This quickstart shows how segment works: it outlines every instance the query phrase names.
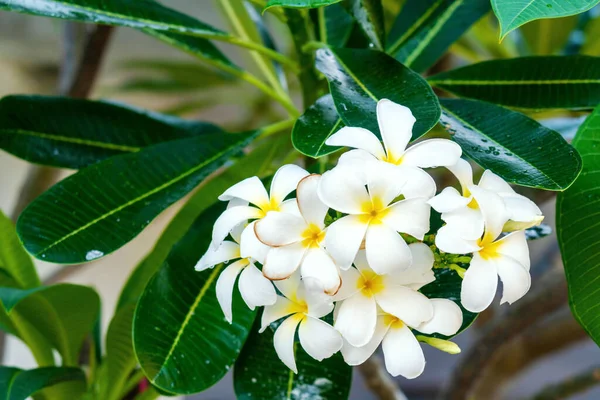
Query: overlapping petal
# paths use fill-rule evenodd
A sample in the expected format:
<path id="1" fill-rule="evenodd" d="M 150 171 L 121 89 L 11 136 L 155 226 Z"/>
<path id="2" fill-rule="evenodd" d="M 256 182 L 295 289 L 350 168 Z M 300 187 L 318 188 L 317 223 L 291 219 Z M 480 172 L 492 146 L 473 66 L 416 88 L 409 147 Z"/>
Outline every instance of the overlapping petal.
<path id="1" fill-rule="evenodd" d="M 379 128 L 384 142 L 388 158 L 397 159 L 403 155 L 408 144 L 412 136 L 412 129 L 416 120 L 409 108 L 385 99 L 381 99 L 377 104 L 377 109 L 376 109 Z"/>
<path id="2" fill-rule="evenodd" d="M 402 160 L 403 165 L 415 166 L 421 168 L 430 168 L 444 166 L 451 166 L 455 164 L 462 154 L 462 150 L 458 144 L 447 139 L 428 139 L 415 144 L 408 148 L 404 154 Z"/>
<path id="3" fill-rule="evenodd" d="M 408 269 L 412 262 L 412 255 L 408 246 L 402 237 L 393 229 L 384 224 L 370 224 L 367 230 L 365 240 L 366 255 L 369 265 L 377 274 L 382 275 L 394 272 Z"/>
<path id="4" fill-rule="evenodd" d="M 241 295 L 248 307 L 253 310 L 258 306 L 265 306 L 275 304 L 277 297 L 276 292 L 271 281 L 265 278 L 260 270 L 251 262 L 248 266 L 243 269 L 240 275 L 238 285 Z"/>
<path id="5" fill-rule="evenodd" d="M 331 356 L 341 349 L 343 343 L 340 334 L 330 325 L 319 319 L 310 317 L 306 317 L 300 324 L 298 332 L 300 343 L 305 351 L 313 358 L 320 361 Z"/>
<path id="6" fill-rule="evenodd" d="M 329 146 L 336 146 L 349 147 L 363 150 L 380 159 L 385 158 L 385 152 L 378 138 L 370 131 L 366 129 L 357 127 L 344 127 L 329 137 L 325 143 Z"/>
<path id="7" fill-rule="evenodd" d="M 456 334 L 462 325 L 463 321 L 463 315 L 459 306 L 451 300 L 445 299 L 431 299 L 434 311 L 431 319 L 420 324 L 416 329 L 421 332 L 427 334 L 439 333 L 448 336 Z"/>
<path id="8" fill-rule="evenodd" d="M 338 310 L 334 326 L 351 345 L 358 347 L 366 345 L 371 339 L 374 333 L 377 317 L 377 307 L 374 297 L 364 296 L 361 292 L 348 298 L 342 302 L 337 304 Z"/>
<path id="9" fill-rule="evenodd" d="M 389 373 L 393 376 L 403 376 L 408 379 L 413 379 L 419 376 L 423 372 L 425 365 L 425 358 L 421 347 L 415 336 L 407 326 L 403 324 L 399 327 L 392 326 L 387 333 L 382 342 L 382 346 L 386 368 Z"/>
<path id="10" fill-rule="evenodd" d="M 378 305 L 386 312 L 398 318 L 411 327 L 417 327 L 422 323 L 429 320 L 433 317 L 434 310 L 430 300 L 424 295 L 410 288 L 401 286 L 395 287 L 387 287 L 382 291 L 376 294 L 376 300 Z"/>
<path id="11" fill-rule="evenodd" d="M 226 267 L 220 274 L 216 284 L 216 293 L 217 299 L 225 316 L 226 320 L 230 323 L 232 322 L 232 299 L 235 282 L 237 277 L 240 273 L 248 264 L 248 260 L 239 260 Z"/>
<path id="12" fill-rule="evenodd" d="M 475 253 L 472 259 L 469 267 L 465 273 L 461 289 L 461 302 L 464 308 L 472 312 L 480 312 L 486 309 L 492 302 L 496 292 L 498 281 L 498 275 L 496 263 L 492 260 L 485 260 L 479 253 Z"/>
<path id="13" fill-rule="evenodd" d="M 301 320 L 304 318 L 301 314 L 294 314 L 282 322 L 275 332 L 273 339 L 274 347 L 277 354 L 281 361 L 290 369 L 296 373 L 298 373 L 295 360 L 294 347 L 294 341 L 296 329 Z"/>
<path id="14" fill-rule="evenodd" d="M 270 203 L 280 204 L 291 192 L 295 190 L 300 180 L 309 175 L 307 171 L 297 165 L 290 164 L 280 167 L 273 177 L 270 189 Z"/>

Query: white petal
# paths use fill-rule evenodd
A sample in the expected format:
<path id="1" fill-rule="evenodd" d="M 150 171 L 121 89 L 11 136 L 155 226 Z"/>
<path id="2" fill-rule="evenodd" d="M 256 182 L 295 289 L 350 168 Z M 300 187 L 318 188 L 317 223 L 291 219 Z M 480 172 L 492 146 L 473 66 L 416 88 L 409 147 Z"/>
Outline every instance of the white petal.
<path id="1" fill-rule="evenodd" d="M 279 211 L 286 213 L 296 215 L 294 216 L 302 217 L 297 203 L 297 199 L 296 198 L 292 198 L 287 200 L 280 204 Z"/>
<path id="2" fill-rule="evenodd" d="M 508 214 L 503 200 L 499 195 L 491 191 L 475 186 L 471 186 L 469 189 L 477 202 L 483 216 L 485 227 L 484 241 L 493 241 L 501 234 L 503 226 L 508 220 Z"/>
<path id="3" fill-rule="evenodd" d="M 379 126 L 386 149 L 388 157 L 396 159 L 403 155 L 407 145 L 411 139 L 413 126 L 416 120 L 410 109 L 406 107 L 386 99 L 381 99 L 377 104 L 377 117 Z"/>
<path id="4" fill-rule="evenodd" d="M 357 252 L 357 253 L 354 260 L 354 264 L 357 268 L 361 272 L 365 270 L 372 272 L 372 270 L 369 265 L 367 259 L 366 254 L 366 250 L 362 249 Z"/>
<path id="5" fill-rule="evenodd" d="M 357 286 L 360 279 L 362 278 L 360 274 L 357 269 L 351 267 L 346 270 L 340 270 L 341 282 L 341 287 L 333 298 L 334 301 L 340 301 L 345 299 L 355 294 L 359 291 L 358 286 Z"/>
<path id="6" fill-rule="evenodd" d="M 331 313 L 334 309 L 333 300 L 332 296 L 327 295 L 321 291 L 312 291 L 306 290 L 306 286 L 301 286 L 299 289 L 299 298 L 303 298 L 308 308 L 308 315 L 314 318 L 321 318 Z"/>
<path id="7" fill-rule="evenodd" d="M 235 197 L 230 200 L 229 201 L 227 205 L 227 209 L 238 206 L 248 206 L 249 202 L 245 200 Z"/>
<path id="8" fill-rule="evenodd" d="M 501 196 L 505 203 L 510 220 L 520 222 L 530 222 L 533 226 L 541 222 L 542 213 L 538 206 L 531 200 L 521 195 L 514 193 L 516 194 L 503 195 Z"/>
<path id="9" fill-rule="evenodd" d="M 450 166 L 455 165 L 462 154 L 462 149 L 458 144 L 447 139 L 428 139 L 415 144 L 407 149 L 402 159 L 402 164 L 414 166 L 422 168 L 430 168 L 444 166 Z"/>
<path id="10" fill-rule="evenodd" d="M 433 268 L 434 258 L 433 254 L 430 248 L 423 243 L 413 243 L 408 246 L 412 256 L 412 264 L 407 270 L 386 276 L 386 284 L 408 286 L 416 290 L 425 285 L 435 280 L 435 276 L 432 269 Z"/>
<path id="11" fill-rule="evenodd" d="M 478 245 L 476 240 L 471 240 L 463 239 L 460 234 L 449 225 L 446 225 L 441 228 L 438 231 L 435 238 L 435 245 L 444 252 L 454 254 L 468 254 L 477 251 L 481 249 Z"/>
<path id="12" fill-rule="evenodd" d="M 282 280 L 287 278 L 293 274 L 300 264 L 306 250 L 301 243 L 295 243 L 285 246 L 271 248 L 266 256 L 262 271 L 265 277 L 272 280 Z"/>
<path id="13" fill-rule="evenodd" d="M 445 213 L 442 214 L 442 218 L 452 229 L 459 237 L 468 240 L 477 240 L 481 238 L 484 232 L 484 222 L 483 215 L 480 209 L 475 209 L 468 207 L 464 207 L 457 210 Z"/>
<path id="14" fill-rule="evenodd" d="M 307 226 L 303 218 L 288 213 L 271 211 L 263 218 L 256 222 L 255 229 L 256 235 L 260 241 L 269 246 L 285 246 L 302 240 L 302 233 L 306 230 Z"/>
<path id="15" fill-rule="evenodd" d="M 279 168 L 273 177 L 270 189 L 270 197 L 271 203 L 280 204 L 285 198 L 289 194 L 296 189 L 298 182 L 309 174 L 306 170 L 296 165 L 288 164 Z"/>
<path id="16" fill-rule="evenodd" d="M 249 263 L 245 260 L 240 260 L 233 263 L 223 270 L 217 279 L 216 288 L 216 296 L 227 321 L 230 323 L 232 322 L 232 300 L 234 284 L 238 275 Z"/>
<path id="17" fill-rule="evenodd" d="M 387 209 L 387 213 L 382 219 L 384 224 L 392 228 L 398 232 L 406 233 L 422 241 L 424 235 L 430 230 L 430 206 L 423 197 L 403 200 L 393 204 Z"/>
<path id="18" fill-rule="evenodd" d="M 495 250 L 502 255 L 510 256 L 524 266 L 528 271 L 530 268 L 530 263 L 529 250 L 525 234 L 523 231 L 519 231 L 508 234 L 496 242 Z"/>
<path id="19" fill-rule="evenodd" d="M 385 322 L 385 317 L 379 315 L 377 318 L 376 328 L 371 340 L 364 346 L 360 347 L 351 346 L 345 339 L 341 351 L 342 354 L 346 363 L 352 366 L 359 365 L 365 362 L 375 351 L 388 331 L 389 327 Z"/>
<path id="20" fill-rule="evenodd" d="M 309 282 L 314 285 L 315 285 L 322 291 L 330 295 L 334 295 L 338 290 L 340 288 L 341 282 L 339 271 L 333 260 L 326 251 L 321 248 L 314 248 L 308 250 L 301 264 L 301 276 L 308 286 Z"/>
<path id="21" fill-rule="evenodd" d="M 412 256 L 409 247 L 401 236 L 396 231 L 385 224 L 377 223 L 371 225 L 367 228 L 365 243 L 366 254 L 369 266 L 379 275 L 383 275 L 397 271 L 405 270 L 410 267 L 412 260 Z"/>
<path id="22" fill-rule="evenodd" d="M 241 235 L 240 246 L 240 256 L 244 258 L 252 258 L 262 264 L 263 264 L 267 253 L 270 249 L 270 247 L 261 242 L 257 237 L 255 231 L 255 227 L 256 221 L 253 221 L 245 228 Z"/>
<path id="23" fill-rule="evenodd" d="M 401 328 L 391 327 L 384 338 L 382 344 L 386 369 L 394 377 L 401 375 L 408 379 L 413 379 L 419 376 L 423 372 L 425 365 L 425 358 L 421 347 L 415 336 L 407 326 L 404 324 Z"/>
<path id="24" fill-rule="evenodd" d="M 338 160 L 338 164 L 337 165 L 352 169 L 358 178 L 359 177 L 366 185 L 366 180 L 365 167 L 366 163 L 377 160 L 377 158 L 370 153 L 364 150 L 360 149 L 355 149 L 342 154 Z"/>
<path id="25" fill-rule="evenodd" d="M 347 167 L 338 165 L 338 166 L 322 175 L 319 185 L 318 194 L 321 200 L 329 207 L 341 212 L 351 214 L 358 214 L 362 213 L 365 204 L 370 204 L 370 198 L 367 192 L 361 177 L 357 176 L 352 169 Z"/>
<path id="26" fill-rule="evenodd" d="M 463 281 L 461 289 L 461 302 L 464 308 L 472 312 L 480 312 L 486 309 L 492 302 L 496 292 L 498 280 L 497 268 L 495 262 L 483 259 L 478 253 L 475 253 L 469 267 L 466 272 Z"/>
<path id="27" fill-rule="evenodd" d="M 212 240 L 213 246 L 219 246 L 227 236 L 237 225 L 250 219 L 261 218 L 261 211 L 255 207 L 245 206 L 238 206 L 226 210 L 219 216 L 214 225 L 212 235 Z"/>
<path id="28" fill-rule="evenodd" d="M 503 291 L 501 300 L 501 304 L 507 302 L 511 304 L 523 297 L 529 290 L 531 285 L 531 278 L 528 269 L 513 258 L 508 256 L 503 256 L 495 259 L 497 266 L 498 274 L 503 284 Z"/>
<path id="29" fill-rule="evenodd" d="M 336 263 L 342 269 L 347 269 L 352 264 L 357 253 L 365 236 L 368 224 L 364 223 L 359 216 L 349 215 L 339 219 L 329 226 L 326 233 L 324 241 L 324 246 Z"/>
<path id="30" fill-rule="evenodd" d="M 375 295 L 377 303 L 384 311 L 398 318 L 411 327 L 415 327 L 426 321 L 430 320 L 433 316 L 434 309 L 430 300 L 424 295 L 412 289 L 400 285 L 395 287 L 387 287 L 383 290 Z"/>
<path id="31" fill-rule="evenodd" d="M 261 321 L 261 329 L 258 331 L 262 333 L 271 323 L 272 323 L 284 317 L 293 313 L 296 307 L 294 303 L 286 298 L 281 296 L 276 296 L 276 302 L 272 305 L 266 306 L 263 311 Z"/>
<path id="32" fill-rule="evenodd" d="M 328 138 L 325 143 L 330 146 L 339 146 L 348 147 L 365 150 L 376 157 L 381 159 L 385 157 L 385 154 L 382 146 L 378 138 L 373 133 L 366 129 L 357 127 L 344 127 Z"/>
<path id="33" fill-rule="evenodd" d="M 216 248 L 209 246 L 208 250 L 198 262 L 195 267 L 195 271 L 201 271 L 214 266 L 215 265 L 234 259 L 240 258 L 240 247 L 237 243 L 229 241 L 224 241 Z"/>
<path id="34" fill-rule="evenodd" d="M 294 341 L 296 329 L 298 325 L 304 316 L 301 314 L 294 314 L 283 322 L 276 330 L 273 339 L 274 347 L 277 354 L 280 359 L 288 368 L 297 373 L 294 351 Z"/>
<path id="35" fill-rule="evenodd" d="M 377 309 L 374 297 L 365 297 L 362 293 L 358 293 L 343 301 L 340 306 L 338 302 L 339 309 L 334 326 L 351 345 L 358 347 L 366 345 L 371 339 L 374 333 L 377 317 Z"/>
<path id="36" fill-rule="evenodd" d="M 451 300 L 445 299 L 431 299 L 431 302 L 434 308 L 434 314 L 432 319 L 423 323 L 415 328 L 419 331 L 426 334 L 439 333 L 448 336 L 456 334 L 462 325 L 463 321 L 463 315 L 459 306 Z"/>
<path id="37" fill-rule="evenodd" d="M 297 198 L 298 206 L 303 217 L 308 224 L 314 224 L 323 230 L 324 227 L 324 220 L 329 208 L 321 201 L 318 195 L 318 186 L 322 176 L 314 174 L 303 178 L 298 185 L 297 192 Z"/>
<path id="38" fill-rule="evenodd" d="M 307 354 L 318 361 L 328 358 L 341 349 L 343 343 L 341 335 L 330 325 L 323 321 L 312 317 L 307 317 L 300 323 L 299 332 L 299 337 L 300 343 Z"/>
<path id="39" fill-rule="evenodd" d="M 498 193 L 515 193 L 511 186 L 505 181 L 501 178 L 489 170 L 485 170 L 480 179 L 478 186 L 485 189 Z"/>
<path id="40" fill-rule="evenodd" d="M 254 310 L 255 307 L 271 305 L 275 304 L 277 297 L 273 284 L 269 280 L 264 277 L 262 273 L 254 264 L 251 263 L 241 272 L 238 287 L 243 299 L 250 309 Z"/>
<path id="41" fill-rule="evenodd" d="M 469 162 L 463 159 L 459 159 L 455 165 L 445 167 L 452 172 L 457 178 L 462 186 L 463 190 L 472 185 L 473 185 L 473 174 L 471 166 Z"/>
<path id="42" fill-rule="evenodd" d="M 402 189 L 405 184 L 405 177 L 402 172 L 402 170 L 395 165 L 386 162 L 375 160 L 364 163 L 366 178 L 370 198 L 375 205 L 386 206 L 392 202 L 392 201 L 401 194 Z"/>
<path id="43" fill-rule="evenodd" d="M 403 176 L 404 182 L 401 192 L 406 199 L 417 198 L 423 198 L 430 199 L 436 194 L 436 184 L 432 177 L 426 172 L 419 168 L 406 165 L 396 166 Z"/>
<path id="44" fill-rule="evenodd" d="M 457 210 L 462 208 L 466 206 L 472 200 L 468 197 L 463 197 L 455 188 L 451 187 L 447 187 L 442 190 L 442 192 L 429 200 L 428 202 L 431 206 L 435 210 L 440 213 L 445 213 Z"/>
<path id="45" fill-rule="evenodd" d="M 275 281 L 274 283 L 278 290 L 286 297 L 291 300 L 296 301 L 299 287 L 301 287 L 301 282 L 299 270 L 285 279 Z"/>
<path id="46" fill-rule="evenodd" d="M 228 189 L 221 195 L 217 198 L 222 201 L 228 201 L 237 198 L 254 204 L 260 207 L 265 204 L 269 204 L 269 198 L 266 190 L 263 184 L 259 178 L 255 176 L 242 180 Z"/>
<path id="47" fill-rule="evenodd" d="M 237 225 L 231 230 L 230 234 L 236 243 L 240 244 L 241 240 L 241 236 L 246 227 L 248 226 L 247 221 L 243 221 Z"/>

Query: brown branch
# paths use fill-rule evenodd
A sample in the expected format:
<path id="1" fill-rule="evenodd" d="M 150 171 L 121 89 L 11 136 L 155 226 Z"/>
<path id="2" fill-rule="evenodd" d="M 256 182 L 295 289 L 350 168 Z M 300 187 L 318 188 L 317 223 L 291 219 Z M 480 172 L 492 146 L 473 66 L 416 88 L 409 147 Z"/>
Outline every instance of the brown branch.
<path id="1" fill-rule="evenodd" d="M 366 386 L 381 400 L 407 400 L 407 398 L 396 384 L 391 376 L 387 372 L 380 357 L 376 354 L 374 354 L 362 364 L 358 366 L 358 368 L 363 377 Z"/>
<path id="2" fill-rule="evenodd" d="M 600 382 L 600 366 L 596 366 L 578 375 L 558 384 L 551 385 L 544 389 L 538 394 L 530 399 L 532 400 L 557 400 L 564 399 L 587 390 L 596 385 Z"/>

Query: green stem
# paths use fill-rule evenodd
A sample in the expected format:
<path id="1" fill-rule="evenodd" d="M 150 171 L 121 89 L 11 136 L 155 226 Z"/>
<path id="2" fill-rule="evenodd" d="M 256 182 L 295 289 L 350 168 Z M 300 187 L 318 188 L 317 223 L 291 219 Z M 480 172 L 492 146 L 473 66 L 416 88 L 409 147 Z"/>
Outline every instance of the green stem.
<path id="1" fill-rule="evenodd" d="M 124 385 L 118 398 L 121 399 L 125 398 L 125 396 L 131 392 L 141 381 L 144 377 L 143 369 L 139 369 L 135 371 L 134 372 Z"/>
<path id="2" fill-rule="evenodd" d="M 534 400 L 556 400 L 568 398 L 574 395 L 589 389 L 594 386 L 600 383 L 600 367 L 596 366 L 591 369 L 586 371 L 581 374 L 559 383 L 548 386 L 535 396 L 530 399 Z"/>
<path id="3" fill-rule="evenodd" d="M 261 133 L 260 137 L 263 138 L 270 136 L 274 134 L 290 128 L 295 124 L 296 119 L 289 119 L 287 120 L 281 121 L 267 126 L 262 128 L 261 129 Z"/>
<path id="4" fill-rule="evenodd" d="M 288 68 L 291 72 L 296 73 L 300 73 L 300 68 L 298 64 L 293 60 L 283 54 L 276 51 L 263 46 L 254 42 L 248 41 L 240 38 L 228 36 L 216 36 L 212 39 L 223 41 L 235 45 L 253 50 L 266 56 Z"/>
<path id="5" fill-rule="evenodd" d="M 18 311 L 13 310 L 10 316 L 11 321 L 16 329 L 19 336 L 27 345 L 34 357 L 39 367 L 54 366 L 55 362 L 50 344 L 47 341 L 29 322 L 29 321 L 22 317 Z"/>

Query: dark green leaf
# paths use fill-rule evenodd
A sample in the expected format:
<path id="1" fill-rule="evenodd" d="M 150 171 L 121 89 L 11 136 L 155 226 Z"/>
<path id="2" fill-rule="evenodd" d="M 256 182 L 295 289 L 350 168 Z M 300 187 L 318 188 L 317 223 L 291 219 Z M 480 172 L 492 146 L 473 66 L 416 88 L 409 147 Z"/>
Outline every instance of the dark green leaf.
<path id="1" fill-rule="evenodd" d="M 48 17 L 58 18 L 76 21 L 110 25 L 125 26 L 135 28 L 146 28 L 173 32 L 183 34 L 206 37 L 226 37 L 228 34 L 173 9 L 165 7 L 153 0 L 122 1 L 123 0 L 44 0 L 28 1 L 0 0 L 0 9 Z"/>
<path id="2" fill-rule="evenodd" d="M 336 108 L 344 123 L 348 126 L 364 127 L 375 133 L 379 132 L 376 115 L 376 102 L 385 98 L 410 108 L 416 119 L 413 131 L 413 141 L 427 132 L 438 122 L 441 112 L 437 97 L 424 79 L 419 75 L 384 53 L 378 51 L 357 49 L 320 49 L 317 53 L 317 67 L 327 78 Z"/>
<path id="3" fill-rule="evenodd" d="M 198 217 L 190 230 L 174 248 L 163 266 L 148 284 L 138 303 L 134 319 L 133 338 L 136 355 L 146 375 L 152 384 L 171 393 L 186 394 L 202 391 L 215 383 L 224 376 L 237 358 L 254 320 L 255 312 L 248 309 L 235 288 L 233 306 L 233 324 L 229 324 L 225 319 L 216 298 L 215 287 L 218 275 L 223 269 L 223 264 L 202 272 L 194 272 L 194 265 L 209 246 L 213 223 L 226 206 L 220 202 L 206 210 Z"/>
<path id="4" fill-rule="evenodd" d="M 338 4 L 334 4 L 327 7 L 319 8 L 318 13 L 319 35 L 320 41 L 334 47 L 344 47 L 352 31 L 354 24 L 354 19 L 350 16 L 342 5 Z"/>
<path id="5" fill-rule="evenodd" d="M 292 134 L 292 141 L 296 149 L 302 153 L 311 157 L 316 158 L 335 152 L 340 147 L 333 147 L 325 145 L 325 141 L 334 133 L 344 126 L 337 112 L 331 95 L 327 94 L 319 99 L 310 107 L 306 111 L 296 122 Z"/>
<path id="6" fill-rule="evenodd" d="M 0 100 L 0 148 L 28 161 L 52 166 L 79 169 L 116 155 L 135 152 L 145 147 L 162 142 L 196 136 L 202 134 L 222 132 L 220 128 L 208 123 L 182 120 L 176 117 L 151 112 L 119 104 L 62 97 L 38 96 L 9 96 Z"/>
<path id="7" fill-rule="evenodd" d="M 429 83 L 462 97 L 472 98 L 508 106 L 531 109 L 557 108 L 578 109 L 594 108 L 600 101 L 600 58 L 585 56 L 539 56 L 487 61 L 435 75 L 428 79 Z"/>
<path id="8" fill-rule="evenodd" d="M 228 188 L 241 180 L 255 175 L 261 177 L 265 176 L 273 159 L 281 153 L 288 152 L 281 139 L 272 137 L 260 141 L 258 146 L 219 175 L 202 185 L 190 198 L 168 225 L 152 250 L 138 265 L 132 273 L 122 291 L 117 305 L 117 309 L 129 304 L 136 304 L 147 283 L 164 262 L 174 245 L 183 237 L 200 213 L 213 204 L 214 200 Z M 286 146 L 289 138 L 284 137 Z"/>
<path id="9" fill-rule="evenodd" d="M 494 11 L 499 21 L 501 30 L 500 35 L 501 40 L 511 31 L 526 23 L 537 19 L 562 17 L 581 13 L 588 10 L 600 2 L 597 0 L 571 0 L 567 1 L 561 0 L 492 0 L 491 3 Z"/>
<path id="10" fill-rule="evenodd" d="M 372 44 L 379 49 L 383 50 L 385 46 L 385 39 L 384 16 L 383 8 L 381 0 L 345 0 L 343 4 L 356 21 Z"/>
<path id="11" fill-rule="evenodd" d="M 595 342 L 600 346 L 600 321 L 597 317 L 600 303 L 600 294 L 597 277 L 600 273 L 600 260 L 596 253 L 600 243 L 600 238 L 598 206 L 600 199 L 600 182 L 597 177 L 600 172 L 600 154 L 598 150 L 600 143 L 600 107 L 597 107 L 580 128 L 573 142 L 573 146 L 581 153 L 583 164 L 582 172 L 573 185 L 566 191 L 558 195 L 556 212 L 557 220 L 556 228 L 567 280 L 569 293 L 569 302 L 573 315 Z"/>
<path id="12" fill-rule="evenodd" d="M 394 56 L 406 66 L 416 71 L 422 72 L 433 65 L 447 50 L 451 44 L 457 40 L 476 22 L 490 10 L 489 0 L 408 0 L 389 34 L 387 52 Z"/>
<path id="13" fill-rule="evenodd" d="M 342 0 L 269 0 L 264 8 L 264 10 L 277 6 L 291 8 L 314 8 L 326 6 L 336 3 L 340 2 Z"/>
<path id="14" fill-rule="evenodd" d="M 0 211 L 0 268 L 20 287 L 25 289 L 34 287 L 40 285 L 40 281 L 33 263 L 30 257 L 24 249 L 16 233 L 15 228 L 11 220 Z M 2 278 L 2 286 L 7 286 L 6 281 Z"/>
<path id="15" fill-rule="evenodd" d="M 74 381 L 78 382 L 79 395 L 81 395 L 85 389 L 85 374 L 78 368 L 56 367 L 48 367 L 29 370 L 23 370 L 16 368 L 0 366 L 0 400 L 24 400 L 35 394 L 41 390 L 64 382 Z"/>
<path id="16" fill-rule="evenodd" d="M 531 227 L 525 230 L 526 239 L 529 240 L 536 240 L 547 236 L 551 234 L 552 233 L 552 229 L 549 225 L 545 224 L 541 224 L 533 227 Z"/>
<path id="17" fill-rule="evenodd" d="M 135 153 L 116 156 L 84 169 L 62 181 L 40 196 L 21 214 L 17 224 L 17 231 L 27 250 L 36 257 L 47 261 L 61 263 L 81 263 L 101 257 L 114 251 L 131 240 L 165 209 L 190 191 L 208 175 L 213 172 L 250 141 L 258 132 L 239 134 L 215 133 L 159 144 Z"/>
<path id="18" fill-rule="evenodd" d="M 333 400 L 343 400 L 348 398 L 352 379 L 352 368 L 345 363 L 340 353 L 320 362 L 315 360 L 305 353 L 298 342 L 295 346 L 295 352 L 298 374 L 288 369 L 280 360 L 274 351 L 273 342 L 274 330 L 269 327 L 262 333 L 258 333 L 259 325 L 257 321 L 235 365 L 234 372 L 234 387 L 236 395 L 239 400 L 249 400 L 253 399 L 270 400 L 288 399 L 293 400 L 310 399 Z"/>
<path id="19" fill-rule="evenodd" d="M 577 15 L 564 18 L 556 19 L 543 19 L 537 20 L 522 26 L 520 30 L 527 45 L 531 53 L 535 55 L 549 55 L 554 54 L 562 50 L 567 43 L 571 34 L 577 26 L 579 19 Z"/>
<path id="20" fill-rule="evenodd" d="M 444 110 L 441 120 L 442 125 L 452 133 L 452 139 L 459 143 L 465 153 L 484 168 L 491 170 L 507 181 L 519 185 L 550 190 L 563 190 L 570 186 L 581 170 L 581 159 L 575 150 L 564 140 L 560 134 L 541 125 L 537 122 L 520 113 L 488 103 L 471 100 L 451 99 L 442 99 L 441 103 Z"/>

